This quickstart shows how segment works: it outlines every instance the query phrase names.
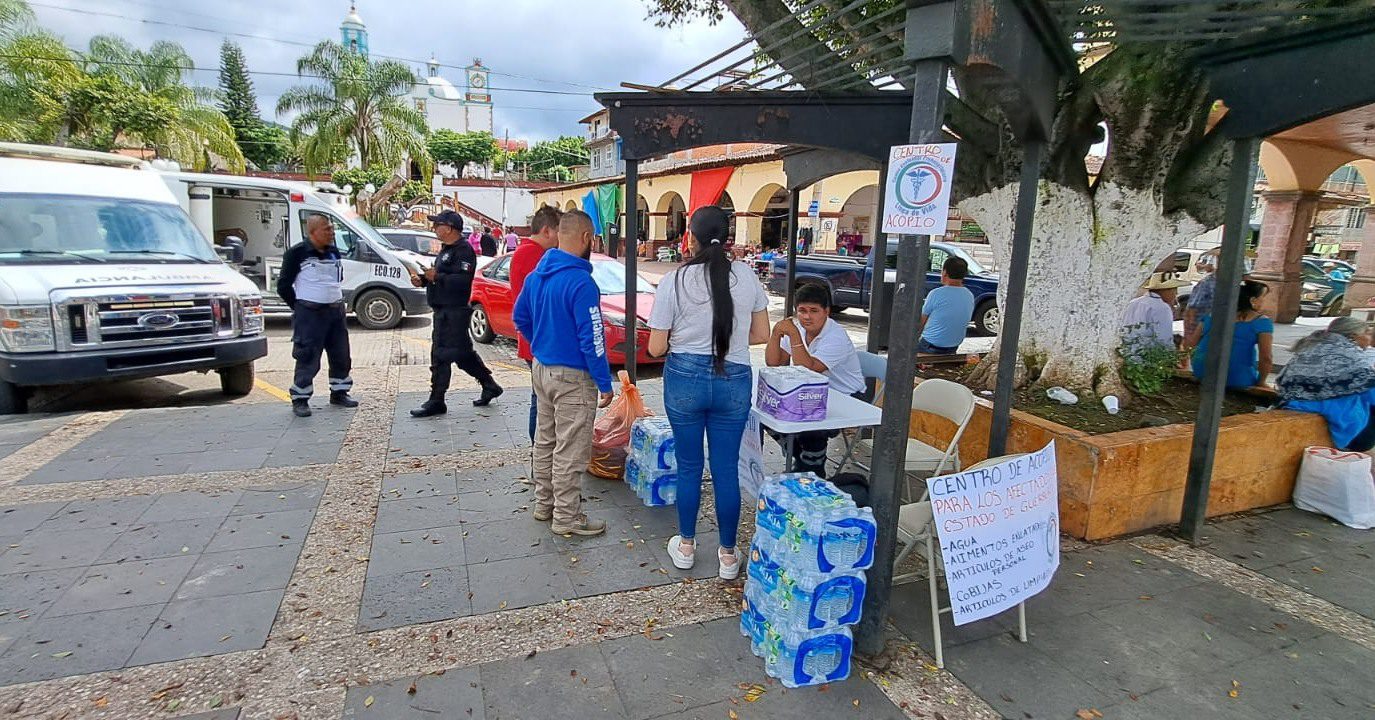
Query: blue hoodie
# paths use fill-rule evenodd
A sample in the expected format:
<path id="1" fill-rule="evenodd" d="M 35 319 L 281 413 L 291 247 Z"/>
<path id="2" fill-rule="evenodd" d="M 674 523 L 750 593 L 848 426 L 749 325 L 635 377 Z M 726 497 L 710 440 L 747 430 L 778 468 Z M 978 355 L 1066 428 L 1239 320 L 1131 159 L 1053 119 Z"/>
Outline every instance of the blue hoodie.
<path id="1" fill-rule="evenodd" d="M 554 247 L 546 252 L 535 269 L 527 278 L 514 308 L 513 319 L 520 333 L 528 339 L 535 359 L 545 366 L 562 366 L 587 371 L 601 392 L 610 392 L 613 386 L 605 348 L 603 323 L 600 308 L 600 292 L 592 278 L 590 262 Z"/>

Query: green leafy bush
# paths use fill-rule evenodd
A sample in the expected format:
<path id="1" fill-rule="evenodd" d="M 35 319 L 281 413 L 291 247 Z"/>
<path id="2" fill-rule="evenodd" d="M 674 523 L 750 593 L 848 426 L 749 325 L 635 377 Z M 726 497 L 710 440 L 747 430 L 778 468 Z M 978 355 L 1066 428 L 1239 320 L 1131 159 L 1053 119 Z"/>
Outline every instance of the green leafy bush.
<path id="1" fill-rule="evenodd" d="M 1161 392 L 1166 381 L 1172 376 L 1180 355 L 1173 346 L 1162 346 L 1154 337 L 1142 331 L 1145 323 L 1124 327 L 1122 341 L 1118 348 L 1118 353 L 1122 360 L 1120 373 L 1123 380 L 1132 391 L 1142 395 L 1156 395 Z"/>

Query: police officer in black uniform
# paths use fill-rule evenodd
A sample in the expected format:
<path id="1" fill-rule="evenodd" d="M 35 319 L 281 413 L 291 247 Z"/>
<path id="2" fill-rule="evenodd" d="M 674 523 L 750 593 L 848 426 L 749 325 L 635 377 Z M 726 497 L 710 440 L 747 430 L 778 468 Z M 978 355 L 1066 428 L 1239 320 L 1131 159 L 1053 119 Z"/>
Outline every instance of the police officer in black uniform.
<path id="1" fill-rule="evenodd" d="M 277 283 L 277 293 L 292 310 L 294 377 L 290 392 L 294 415 L 308 418 L 312 413 L 308 401 L 313 393 L 314 376 L 319 372 L 322 351 L 327 357 L 330 404 L 352 408 L 360 404 L 348 394 L 352 387 L 350 346 L 345 318 L 346 312 L 342 294 L 343 271 L 340 254 L 335 244 L 333 222 L 323 214 L 315 213 L 308 216 L 305 226 L 307 241 L 293 246 L 285 252 Z"/>
<path id="2" fill-rule="evenodd" d="M 447 412 L 444 397 L 450 382 L 453 363 L 477 380 L 482 388 L 480 396 L 472 402 L 476 406 L 485 406 L 504 392 L 474 349 L 468 331 L 471 309 L 469 304 L 471 287 L 476 268 L 476 254 L 469 243 L 463 239 L 463 218 L 451 209 L 428 217 L 433 225 L 433 229 L 443 246 L 432 267 L 422 275 L 411 275 L 414 286 L 426 288 L 428 303 L 433 309 L 431 396 L 421 407 L 411 411 L 413 417 L 426 417 Z"/>

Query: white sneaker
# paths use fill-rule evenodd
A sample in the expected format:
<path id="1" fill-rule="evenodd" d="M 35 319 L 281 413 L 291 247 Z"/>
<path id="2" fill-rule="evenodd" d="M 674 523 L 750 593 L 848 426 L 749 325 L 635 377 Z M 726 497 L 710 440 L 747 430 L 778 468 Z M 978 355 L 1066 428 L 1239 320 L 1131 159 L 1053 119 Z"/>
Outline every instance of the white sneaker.
<path id="1" fill-rule="evenodd" d="M 718 574 L 721 579 L 726 580 L 735 580 L 739 575 L 741 563 L 738 555 L 738 551 L 731 553 L 727 553 L 722 549 L 718 547 L 718 557 L 719 567 Z M 733 559 L 734 562 L 729 563 L 725 562 L 727 558 Z"/>
<path id="2" fill-rule="evenodd" d="M 680 535 L 674 535 L 668 542 L 667 547 L 667 551 L 675 567 L 682 570 L 691 569 L 695 563 L 695 543 L 693 553 L 683 553 L 681 550 L 683 540 Z"/>

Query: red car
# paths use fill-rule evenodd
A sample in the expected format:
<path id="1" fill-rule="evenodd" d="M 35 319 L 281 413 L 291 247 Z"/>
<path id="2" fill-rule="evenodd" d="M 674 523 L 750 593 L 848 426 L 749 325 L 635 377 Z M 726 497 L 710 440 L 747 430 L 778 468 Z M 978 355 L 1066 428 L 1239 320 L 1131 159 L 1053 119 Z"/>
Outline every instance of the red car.
<path id="1" fill-rule="evenodd" d="M 515 339 L 516 331 L 512 317 L 515 299 L 512 295 L 509 280 L 511 255 L 496 258 L 478 271 L 474 278 L 471 294 L 472 315 L 469 330 L 471 338 L 477 343 L 490 343 L 497 335 Z M 625 303 L 625 270 L 622 262 L 600 254 L 593 254 L 590 259 L 593 278 L 601 292 L 601 307 L 609 363 L 613 365 L 624 365 L 626 332 Z M 654 301 L 654 285 L 642 275 L 638 278 L 640 291 L 637 296 L 636 363 L 641 364 L 663 363 L 663 358 L 651 358 L 647 353 L 649 331 L 647 323 Z"/>

